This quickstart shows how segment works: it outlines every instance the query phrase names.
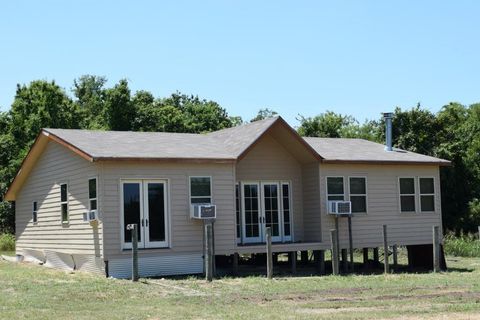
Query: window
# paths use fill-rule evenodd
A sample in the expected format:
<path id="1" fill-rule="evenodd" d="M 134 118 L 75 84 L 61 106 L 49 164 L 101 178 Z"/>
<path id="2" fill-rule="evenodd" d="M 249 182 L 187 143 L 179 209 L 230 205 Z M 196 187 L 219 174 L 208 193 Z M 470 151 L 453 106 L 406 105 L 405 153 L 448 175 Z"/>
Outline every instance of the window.
<path id="1" fill-rule="evenodd" d="M 61 200 L 61 217 L 62 223 L 68 223 L 69 221 L 68 208 L 68 188 L 67 184 L 61 184 L 60 187 L 61 197 L 60 202 Z"/>
<path id="2" fill-rule="evenodd" d="M 240 188 L 238 182 L 235 187 L 235 191 L 236 199 L 235 203 L 236 207 L 236 225 L 237 235 L 236 233 L 237 238 L 237 242 L 240 242 L 241 238 L 241 222 L 240 199 Z"/>
<path id="3" fill-rule="evenodd" d="M 415 195 L 415 180 L 413 177 L 409 178 L 399 178 L 400 204 L 400 212 L 416 212 Z"/>
<path id="4" fill-rule="evenodd" d="M 35 200 L 32 205 L 32 221 L 35 225 L 38 221 L 38 212 L 37 203 Z"/>
<path id="5" fill-rule="evenodd" d="M 345 200 L 344 185 L 343 177 L 327 177 L 327 199 L 328 201 L 337 200 Z"/>
<path id="6" fill-rule="evenodd" d="M 283 214 L 284 234 L 285 240 L 291 240 L 291 231 L 290 210 L 290 185 L 287 183 L 282 183 L 282 202 Z"/>
<path id="7" fill-rule="evenodd" d="M 367 200 L 366 181 L 366 177 L 349 177 L 349 188 L 351 205 L 352 213 L 367 213 Z"/>
<path id="8" fill-rule="evenodd" d="M 211 192 L 211 177 L 190 177 L 190 204 L 201 203 L 212 203 Z"/>
<path id="9" fill-rule="evenodd" d="M 435 197 L 434 178 L 429 177 L 427 178 L 419 178 L 420 206 L 420 211 L 423 212 L 434 212 L 435 210 Z"/>
<path id="10" fill-rule="evenodd" d="M 89 206 L 90 210 L 97 210 L 97 180 L 96 178 L 92 178 L 88 180 L 88 184 L 89 200 Z"/>

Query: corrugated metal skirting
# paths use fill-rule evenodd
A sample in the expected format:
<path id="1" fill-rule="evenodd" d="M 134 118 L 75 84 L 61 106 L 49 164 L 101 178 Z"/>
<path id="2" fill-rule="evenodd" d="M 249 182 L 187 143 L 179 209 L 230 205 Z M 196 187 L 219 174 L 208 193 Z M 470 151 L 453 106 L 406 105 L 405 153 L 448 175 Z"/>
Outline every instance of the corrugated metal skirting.
<path id="1" fill-rule="evenodd" d="M 195 254 L 188 254 L 164 256 L 164 255 L 144 257 L 139 256 L 139 275 L 142 277 L 150 277 L 176 275 L 197 274 L 203 272 L 203 259 L 201 254 L 193 253 Z M 132 260 L 129 255 L 124 258 L 109 260 L 109 276 L 116 278 L 131 278 Z"/>
<path id="2" fill-rule="evenodd" d="M 73 271 L 75 266 L 72 255 L 67 253 L 58 252 L 56 251 L 44 250 L 46 258 L 46 262 L 45 262 L 44 266 L 53 268 L 66 270 Z"/>

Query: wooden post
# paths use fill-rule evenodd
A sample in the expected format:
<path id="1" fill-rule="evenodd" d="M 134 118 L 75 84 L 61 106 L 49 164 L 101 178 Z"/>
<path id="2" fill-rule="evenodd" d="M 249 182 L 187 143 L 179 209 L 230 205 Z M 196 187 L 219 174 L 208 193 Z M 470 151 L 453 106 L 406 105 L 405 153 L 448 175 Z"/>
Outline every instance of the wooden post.
<path id="1" fill-rule="evenodd" d="M 368 256 L 369 252 L 367 251 L 370 249 L 366 248 L 363 248 L 363 262 L 365 267 L 368 263 Z"/>
<path id="2" fill-rule="evenodd" d="M 137 282 L 139 278 L 138 269 L 138 225 L 136 224 L 132 224 L 130 225 L 131 229 L 132 249 L 132 280 L 133 282 Z"/>
<path id="3" fill-rule="evenodd" d="M 291 266 L 291 272 L 292 274 L 296 274 L 296 268 L 297 256 L 297 252 L 295 251 L 289 253 L 289 257 Z"/>
<path id="4" fill-rule="evenodd" d="M 212 224 L 210 223 L 206 223 L 205 226 L 205 235 L 206 247 L 205 264 L 205 268 L 206 280 L 210 282 L 213 278 L 213 243 Z"/>
<path id="5" fill-rule="evenodd" d="M 348 257 L 347 259 L 348 254 L 347 249 L 341 249 L 342 271 L 343 273 L 347 273 L 348 271 Z"/>
<path id="6" fill-rule="evenodd" d="M 396 244 L 392 246 L 393 256 L 393 268 L 396 269 L 398 268 L 398 249 Z"/>
<path id="7" fill-rule="evenodd" d="M 439 226 L 433 226 L 433 271 L 435 272 L 439 272 L 440 270 L 440 252 L 439 233 Z"/>
<path id="8" fill-rule="evenodd" d="M 389 273 L 389 263 L 388 246 L 387 229 L 387 225 L 383 225 L 383 235 L 384 253 L 384 273 L 387 274 Z"/>
<path id="9" fill-rule="evenodd" d="M 320 274 L 323 275 L 326 273 L 325 268 L 325 252 L 324 250 L 320 250 L 319 253 Z"/>
<path id="10" fill-rule="evenodd" d="M 233 255 L 233 273 L 234 275 L 238 275 L 238 269 L 239 255 L 236 251 Z"/>
<path id="11" fill-rule="evenodd" d="M 301 251 L 301 258 L 302 264 L 307 265 L 308 263 L 308 251 Z"/>
<path id="12" fill-rule="evenodd" d="M 349 267 L 350 272 L 353 272 L 354 270 L 354 257 L 353 246 L 352 227 L 352 219 L 350 214 L 348 217 L 348 225 L 349 241 L 349 245 L 350 263 L 350 269 Z"/>
<path id="13" fill-rule="evenodd" d="M 338 251 L 337 234 L 337 230 L 335 229 L 331 229 L 330 232 L 331 245 L 332 257 L 332 270 L 334 275 L 338 275 L 339 273 L 339 256 Z"/>
<path id="14" fill-rule="evenodd" d="M 378 265 L 379 261 L 379 251 L 378 247 L 374 247 L 376 248 L 373 248 L 373 257 L 374 263 Z"/>
<path id="15" fill-rule="evenodd" d="M 271 228 L 267 226 L 266 231 L 266 244 L 267 264 L 267 277 L 268 279 L 272 279 L 273 275 L 273 266 L 272 247 L 272 235 Z"/>
<path id="16" fill-rule="evenodd" d="M 324 251 L 322 250 L 315 250 L 313 251 L 315 264 L 317 272 L 321 275 L 325 274 L 325 260 Z"/>
<path id="17" fill-rule="evenodd" d="M 337 252 L 340 256 L 340 249 L 339 232 L 339 220 L 338 215 L 335 215 L 335 224 L 336 236 Z"/>
<path id="18" fill-rule="evenodd" d="M 212 232 L 212 276 L 215 277 L 216 273 L 216 262 L 215 245 L 215 240 L 214 242 L 215 236 L 215 229 L 214 227 L 215 219 L 211 220 Z"/>

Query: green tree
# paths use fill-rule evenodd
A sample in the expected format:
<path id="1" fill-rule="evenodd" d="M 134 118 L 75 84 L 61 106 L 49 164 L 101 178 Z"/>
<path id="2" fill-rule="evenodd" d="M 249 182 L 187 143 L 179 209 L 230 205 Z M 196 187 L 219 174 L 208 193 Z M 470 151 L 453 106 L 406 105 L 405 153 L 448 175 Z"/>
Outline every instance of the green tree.
<path id="1" fill-rule="evenodd" d="M 106 117 L 106 121 L 110 130 L 123 131 L 127 131 L 131 130 L 135 117 L 135 107 L 131 100 L 130 94 L 131 95 L 127 79 L 122 79 L 113 88 L 105 89 Z"/>
<path id="2" fill-rule="evenodd" d="M 17 91 L 11 109 L 11 131 L 21 149 L 29 145 L 39 133 L 42 128 L 79 128 L 79 123 L 81 123 L 81 115 L 77 107 L 68 96 L 63 89 L 58 86 L 54 81 L 50 82 L 40 80 L 31 82 L 28 86 L 24 85 L 17 85 Z"/>
<path id="3" fill-rule="evenodd" d="M 309 117 L 299 116 L 300 126 L 298 129 L 299 134 L 303 136 L 314 137 L 322 137 L 337 138 L 342 137 L 342 133 L 348 132 L 347 128 L 354 125 L 359 123 L 351 116 L 346 116 L 339 114 L 337 114 L 331 111 L 326 112 L 321 114 L 314 117 Z"/>
<path id="4" fill-rule="evenodd" d="M 82 113 L 83 123 L 81 123 L 81 128 L 92 129 L 105 129 L 109 126 L 106 121 L 106 113 L 105 90 L 104 86 L 107 80 L 104 76 L 85 75 L 74 80 L 73 93 L 76 99 L 75 102 L 79 107 L 79 109 Z"/>
<path id="5" fill-rule="evenodd" d="M 250 120 L 250 122 L 253 122 L 265 119 L 274 117 L 278 115 L 279 114 L 275 111 L 268 108 L 262 108 L 264 109 L 260 109 L 255 117 Z"/>

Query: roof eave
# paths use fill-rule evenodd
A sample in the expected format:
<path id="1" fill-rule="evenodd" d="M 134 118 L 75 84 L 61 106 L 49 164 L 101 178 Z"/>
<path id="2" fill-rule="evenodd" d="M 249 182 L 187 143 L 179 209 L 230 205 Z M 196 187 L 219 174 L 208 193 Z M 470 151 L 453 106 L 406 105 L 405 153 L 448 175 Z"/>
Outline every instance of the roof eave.
<path id="1" fill-rule="evenodd" d="M 320 162 L 330 164 L 365 164 L 398 165 L 420 165 L 443 166 L 452 166 L 451 162 L 446 160 L 442 161 L 411 161 L 389 160 L 355 160 L 333 159 L 325 159 Z"/>

